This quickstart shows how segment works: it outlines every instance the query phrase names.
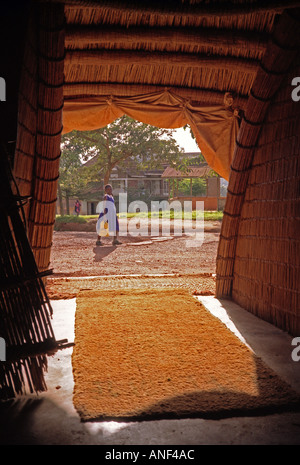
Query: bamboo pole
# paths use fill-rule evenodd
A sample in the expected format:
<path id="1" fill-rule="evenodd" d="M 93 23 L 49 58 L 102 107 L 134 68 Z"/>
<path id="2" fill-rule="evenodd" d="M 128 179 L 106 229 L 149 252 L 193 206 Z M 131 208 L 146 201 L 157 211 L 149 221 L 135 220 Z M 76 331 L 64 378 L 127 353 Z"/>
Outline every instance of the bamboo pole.
<path id="1" fill-rule="evenodd" d="M 44 389 L 44 374 L 46 359 L 42 356 L 37 360 L 34 355 L 34 351 L 37 345 L 47 351 L 51 347 L 53 351 L 57 346 L 50 319 L 52 312 L 51 305 L 39 274 L 32 250 L 29 243 L 24 224 L 19 211 L 22 207 L 21 200 L 14 196 L 10 185 L 11 179 L 9 165 L 4 153 L 1 150 L 0 196 L 2 204 L 0 214 L 0 332 L 6 343 L 7 361 L 0 364 L 0 398 L 4 399 L 25 393 L 24 389 L 29 386 L 30 392 L 38 392 Z M 32 352 L 30 356 L 26 355 L 28 351 Z"/>

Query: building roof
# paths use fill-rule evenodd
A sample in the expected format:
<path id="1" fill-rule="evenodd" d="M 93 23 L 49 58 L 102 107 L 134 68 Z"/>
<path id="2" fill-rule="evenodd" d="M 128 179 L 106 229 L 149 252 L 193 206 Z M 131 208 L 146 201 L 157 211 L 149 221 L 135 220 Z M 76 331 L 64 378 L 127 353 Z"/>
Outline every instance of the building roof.
<path id="1" fill-rule="evenodd" d="M 212 171 L 212 169 L 206 164 L 202 164 L 204 165 L 190 167 L 186 172 L 181 172 L 170 166 L 166 168 L 162 175 L 162 178 L 196 178 L 209 176 L 209 175 Z"/>

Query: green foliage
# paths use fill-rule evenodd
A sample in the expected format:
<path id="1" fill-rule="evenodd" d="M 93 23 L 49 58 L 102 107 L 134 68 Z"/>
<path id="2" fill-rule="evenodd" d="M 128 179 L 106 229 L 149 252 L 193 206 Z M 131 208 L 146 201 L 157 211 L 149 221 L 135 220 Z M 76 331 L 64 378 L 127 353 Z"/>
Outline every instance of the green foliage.
<path id="1" fill-rule="evenodd" d="M 204 220 L 219 221 L 221 221 L 223 218 L 223 212 L 221 211 L 205 211 L 204 214 Z"/>
<path id="2" fill-rule="evenodd" d="M 79 192 L 84 187 L 85 183 L 80 171 L 82 164 L 80 157 L 80 152 L 79 147 L 77 147 L 67 141 L 65 141 L 62 146 L 62 154 L 60 159 L 59 178 L 59 182 L 60 188 L 63 193 L 65 197 L 76 196 Z"/>
<path id="3" fill-rule="evenodd" d="M 199 153 L 199 154 L 192 158 L 187 158 L 185 157 L 181 158 L 180 162 L 177 163 L 176 169 L 182 173 L 183 175 L 188 173 L 190 169 L 191 166 L 198 166 L 203 163 L 207 163 L 202 153 Z"/>
<path id="4" fill-rule="evenodd" d="M 194 178 L 196 179 L 192 179 L 192 195 L 195 196 L 202 196 L 206 195 L 206 179 L 202 178 Z M 178 185 L 178 189 L 181 194 L 186 196 L 190 196 L 190 190 L 191 192 L 190 183 L 190 179 L 183 179 L 179 181 Z"/>
<path id="5" fill-rule="evenodd" d="M 107 126 L 93 131 L 74 131 L 63 136 L 62 165 L 62 171 L 71 161 L 75 171 L 63 172 L 62 178 L 63 182 L 62 191 L 67 186 L 77 186 L 77 192 L 73 195 L 79 195 L 80 191 L 91 182 L 100 181 L 107 183 L 114 167 L 127 168 L 130 161 L 135 169 L 146 169 L 161 168 L 164 163 L 176 165 L 180 163 L 183 153 L 172 136 L 172 130 L 158 128 L 133 120 L 127 116 L 123 116 Z M 77 162 L 81 163 L 89 161 L 88 165 L 82 167 L 78 170 Z M 68 185 L 65 179 L 69 174 L 71 178 Z M 73 153 L 73 157 L 69 158 L 69 152 Z"/>
<path id="6" fill-rule="evenodd" d="M 129 218 L 137 217 L 144 218 L 177 218 L 181 216 L 181 214 L 183 219 L 184 212 L 174 212 L 174 210 L 161 211 L 152 211 L 152 213 L 150 209 L 146 212 L 132 213 L 126 213 L 126 217 Z M 64 215 L 60 216 L 56 216 L 55 224 L 76 223 L 83 224 L 87 223 L 91 219 L 97 219 L 99 215 L 84 215 L 80 216 L 72 215 Z M 223 219 L 223 211 L 204 211 L 204 216 L 204 220 L 208 220 L 215 221 Z M 194 219 L 203 214 L 203 211 L 196 211 L 191 212 L 191 217 Z M 120 217 L 124 218 L 124 212 Z M 186 211 L 184 215 L 187 215 Z"/>
<path id="7" fill-rule="evenodd" d="M 156 212 L 150 210 L 146 212 L 134 213 L 126 213 L 124 216 L 124 213 L 117 215 L 121 218 L 127 218 L 129 219 L 135 217 L 152 219 L 150 218 L 184 219 L 196 219 L 203 216 L 203 211 L 193 211 L 189 213 L 185 212 L 174 212 L 174 210 L 166 211 L 162 211 Z M 86 224 L 89 220 L 98 218 L 98 215 L 84 215 L 80 216 L 72 215 L 64 215 L 62 216 L 56 216 L 56 219 L 54 228 L 57 232 L 61 229 L 61 225 L 64 224 L 76 223 L 79 224 Z M 223 212 L 219 211 L 204 211 L 204 221 L 222 221 L 223 217 Z"/>
<path id="8" fill-rule="evenodd" d="M 160 218 L 181 219 L 179 218 L 186 219 L 194 219 L 198 218 L 203 217 L 203 211 L 199 211 L 195 210 L 191 212 L 177 212 L 171 209 L 172 210 L 163 211 L 161 210 L 158 212 L 153 211 L 133 213 L 127 213 L 126 216 L 128 218 L 138 217 L 139 218 Z M 204 211 L 204 221 L 221 221 L 223 218 L 223 212 L 219 211 Z M 122 213 L 122 219 L 124 216 Z"/>
<path id="9" fill-rule="evenodd" d="M 195 137 L 189 125 L 188 124 L 183 127 L 183 128 L 186 132 L 187 130 L 189 131 L 192 138 L 193 139 L 195 140 Z"/>

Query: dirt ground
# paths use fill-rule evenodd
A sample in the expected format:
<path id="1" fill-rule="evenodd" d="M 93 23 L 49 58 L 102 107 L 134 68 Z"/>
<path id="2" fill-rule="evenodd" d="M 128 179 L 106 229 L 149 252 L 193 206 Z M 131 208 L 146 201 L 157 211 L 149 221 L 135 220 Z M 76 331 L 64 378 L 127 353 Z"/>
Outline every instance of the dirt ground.
<path id="1" fill-rule="evenodd" d="M 121 245 L 113 246 L 111 238 L 103 238 L 103 246 L 96 246 L 97 232 L 87 231 L 54 231 L 50 267 L 54 272 L 47 280 L 47 291 L 50 298 L 66 298 L 74 296 L 79 289 L 86 288 L 87 284 L 95 286 L 105 282 L 107 287 L 108 277 L 115 283 L 120 281 L 129 283 L 129 276 L 136 275 L 149 279 L 154 276 L 166 285 L 170 282 L 174 285 L 176 277 L 178 285 L 189 283 L 195 293 L 208 294 L 213 294 L 215 289 L 215 271 L 217 250 L 221 225 L 220 221 L 209 222 L 205 220 L 204 240 L 202 244 L 193 242 L 190 237 L 185 235 L 177 236 L 171 233 L 167 236 L 136 236 L 128 235 L 120 237 Z"/>

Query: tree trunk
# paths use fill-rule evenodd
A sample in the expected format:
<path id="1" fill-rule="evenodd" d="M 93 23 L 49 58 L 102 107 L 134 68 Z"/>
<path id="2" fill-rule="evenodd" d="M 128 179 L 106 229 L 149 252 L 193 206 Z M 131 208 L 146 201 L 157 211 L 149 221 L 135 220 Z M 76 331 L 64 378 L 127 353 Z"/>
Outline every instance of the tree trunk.
<path id="1" fill-rule="evenodd" d="M 69 197 L 67 193 L 66 195 L 66 211 L 67 215 L 70 215 L 70 210 L 69 201 Z"/>
<path id="2" fill-rule="evenodd" d="M 111 175 L 111 170 L 108 169 L 105 173 L 104 176 L 104 186 L 109 183 L 110 173 Z"/>
<path id="3" fill-rule="evenodd" d="M 60 212 L 61 217 L 64 213 L 63 199 L 61 189 L 59 181 L 58 184 L 58 195 L 60 211 Z"/>

